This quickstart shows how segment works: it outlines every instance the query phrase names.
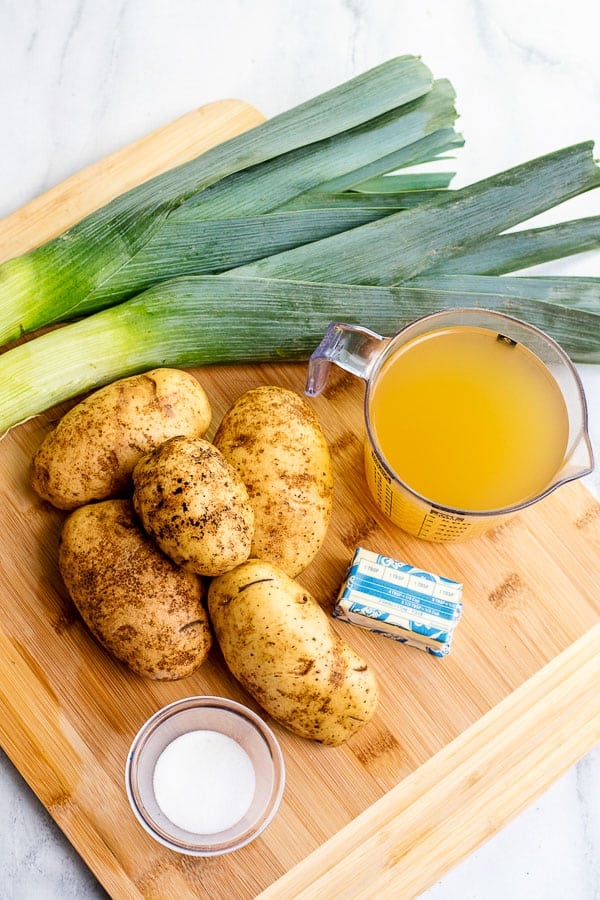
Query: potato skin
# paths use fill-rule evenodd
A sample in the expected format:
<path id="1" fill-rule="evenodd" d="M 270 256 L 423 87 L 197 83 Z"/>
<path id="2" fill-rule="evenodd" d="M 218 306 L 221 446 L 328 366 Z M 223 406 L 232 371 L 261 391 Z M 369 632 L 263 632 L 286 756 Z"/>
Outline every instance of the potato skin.
<path id="1" fill-rule="evenodd" d="M 255 522 L 251 556 L 276 564 L 293 578 L 303 571 L 315 557 L 323 543 L 331 516 L 333 500 L 333 473 L 329 449 L 317 417 L 302 397 L 290 390 L 274 386 L 263 386 L 244 393 L 223 418 L 213 442 L 239 473 L 247 488 L 254 511 Z"/>
<path id="2" fill-rule="evenodd" d="M 365 661 L 341 639 L 332 627 L 327 615 L 314 598 L 281 570 L 269 563 L 251 559 L 231 572 L 213 580 L 209 586 L 208 601 L 209 615 L 224 658 L 232 673 L 270 715 L 295 734 L 335 747 L 344 742 L 372 717 L 378 701 L 378 687 L 374 674 Z"/>
<path id="3" fill-rule="evenodd" d="M 172 436 L 182 434 L 202 436 L 209 427 L 212 415 L 210 404 L 203 388 L 191 374 L 177 369 L 161 368 L 113 382 L 91 394 L 66 413 L 54 430 L 47 435 L 32 459 L 31 482 L 37 493 L 58 508 L 69 510 L 93 501 L 124 495 L 129 491 L 133 467 L 140 457 Z"/>
<path id="4" fill-rule="evenodd" d="M 71 513 L 64 523 L 59 548 L 59 568 L 69 594 L 91 632 L 108 651 L 140 675 L 157 680 L 173 680 L 187 677 L 203 663 L 213 642 L 207 612 L 202 604 L 207 588 L 198 577 L 179 568 L 160 551 L 144 532 L 136 518 L 130 499 L 104 501 L 81 507 Z"/>
<path id="5" fill-rule="evenodd" d="M 250 554 L 254 517 L 246 488 L 235 470 L 212 444 L 202 439 L 174 437 L 143 457 L 137 464 L 133 473 L 134 490 L 133 503 L 147 533 L 153 537 L 163 552 L 179 565 L 200 575 L 213 576 L 225 573 L 247 559 Z"/>

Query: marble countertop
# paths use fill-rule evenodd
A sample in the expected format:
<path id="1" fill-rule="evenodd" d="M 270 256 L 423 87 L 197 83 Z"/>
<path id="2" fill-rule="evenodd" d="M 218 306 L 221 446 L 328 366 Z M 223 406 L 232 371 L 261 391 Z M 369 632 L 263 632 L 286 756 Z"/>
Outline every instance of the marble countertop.
<path id="1" fill-rule="evenodd" d="M 397 0 L 166 0 L 64 0 L 45 4 L 32 0 L 2 0 L 0 7 L 0 65 L 2 89 L 2 165 L 0 169 L 0 217 L 7 214 L 79 169 L 197 106 L 222 97 L 240 97 L 270 116 L 390 57 L 404 53 L 420 54 L 437 77 L 448 77 L 455 86 L 466 144 L 457 161 L 456 187 L 538 155 L 579 141 L 600 139 L 600 75 L 597 45 L 597 4 L 591 0 L 450 0 L 444 3 Z M 429 900 L 598 900 L 600 889 L 600 751 L 597 746 L 517 818 L 425 893 Z M 104 896 L 100 887 L 5 756 L 0 752 L 0 897 L 46 900 Z M 600 459 L 600 367 L 582 366 L 596 457 Z M 539 223 L 599 212 L 597 192 L 576 199 L 539 219 Z M 544 267 L 546 272 L 600 275 L 600 253 L 596 252 Z M 600 498 L 599 472 L 587 478 L 588 487 Z"/>

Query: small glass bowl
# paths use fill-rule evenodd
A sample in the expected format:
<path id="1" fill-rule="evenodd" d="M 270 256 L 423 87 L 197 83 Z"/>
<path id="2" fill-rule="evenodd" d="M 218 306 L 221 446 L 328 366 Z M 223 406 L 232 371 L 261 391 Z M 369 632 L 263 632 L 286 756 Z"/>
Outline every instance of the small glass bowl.
<path id="1" fill-rule="evenodd" d="M 141 728 L 134 739 L 127 759 L 125 776 L 128 799 L 139 822 L 155 840 L 177 852 L 193 856 L 215 856 L 239 849 L 259 836 L 275 816 L 282 798 L 285 781 L 285 766 L 280 746 L 274 734 L 262 719 L 251 710 L 233 700 L 212 696 L 195 696 L 176 701 L 159 710 Z M 212 834 L 195 834 L 178 827 L 165 816 L 155 799 L 153 787 L 153 774 L 158 758 L 167 745 L 184 733 L 205 729 L 219 732 L 237 741 L 250 757 L 255 770 L 256 786 L 253 800 L 248 811 L 239 822 L 226 830 Z"/>

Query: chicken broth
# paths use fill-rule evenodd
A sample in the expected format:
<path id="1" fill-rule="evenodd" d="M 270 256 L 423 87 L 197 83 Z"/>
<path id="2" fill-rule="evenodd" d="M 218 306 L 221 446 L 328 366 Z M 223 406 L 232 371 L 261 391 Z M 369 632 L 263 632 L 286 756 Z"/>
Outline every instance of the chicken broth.
<path id="1" fill-rule="evenodd" d="M 384 364 L 372 391 L 369 413 L 375 441 L 388 466 L 410 489 L 437 504 L 461 510 L 482 511 L 501 509 L 526 501 L 545 489 L 562 466 L 567 444 L 569 428 L 567 407 L 556 380 L 536 355 L 522 345 L 482 327 L 456 326 L 428 332 L 407 343 Z"/>

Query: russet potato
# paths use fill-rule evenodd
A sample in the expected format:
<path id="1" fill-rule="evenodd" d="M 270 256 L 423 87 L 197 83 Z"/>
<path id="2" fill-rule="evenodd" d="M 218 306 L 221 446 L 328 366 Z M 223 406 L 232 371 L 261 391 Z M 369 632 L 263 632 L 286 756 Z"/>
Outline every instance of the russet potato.
<path id="1" fill-rule="evenodd" d="M 218 449 L 204 439 L 174 437 L 146 455 L 136 464 L 133 474 L 134 489 L 133 503 L 145 529 L 165 553 L 179 565 L 201 575 L 214 576 L 228 571 L 247 559 L 250 553 L 254 518 L 247 491 L 238 473 L 225 459 Z"/>
<path id="2" fill-rule="evenodd" d="M 214 438 L 214 443 L 239 473 L 247 488 L 254 512 L 254 534 L 250 556 L 272 562 L 294 578 L 312 562 L 323 543 L 331 516 L 333 501 L 333 474 L 329 449 L 318 419 L 306 401 L 295 392 L 280 387 L 267 385 L 250 390 L 243 394 L 225 415 Z"/>
<path id="3" fill-rule="evenodd" d="M 130 499 L 116 499 L 83 506 L 70 513 L 63 526 L 59 550 L 59 568 L 69 594 L 91 632 L 108 651 L 140 675 L 156 680 L 173 680 L 188 676 L 202 664 L 211 648 L 212 637 L 208 616 L 203 604 L 207 589 L 201 579 L 175 565 L 148 537 L 137 520 Z"/>
<path id="4" fill-rule="evenodd" d="M 146 373 L 118 380 L 101 388 L 70 409 L 46 437 L 34 456 L 31 469 L 32 485 L 38 494 L 58 508 L 69 510 L 93 501 L 121 496 L 130 491 L 131 473 L 140 457 L 174 435 L 202 436 L 209 427 L 212 415 L 209 401 L 203 388 L 191 374 L 179 369 L 159 368 Z"/>
<path id="5" fill-rule="evenodd" d="M 296 581 L 270 563 L 251 559 L 232 571 L 211 581 L 208 593 L 208 608 L 215 635 L 229 669 L 261 706 L 275 719 L 296 734 L 333 746 L 343 743 L 374 715 L 378 698 L 378 688 L 374 673 L 365 661 L 340 638 L 318 602 Z"/>

